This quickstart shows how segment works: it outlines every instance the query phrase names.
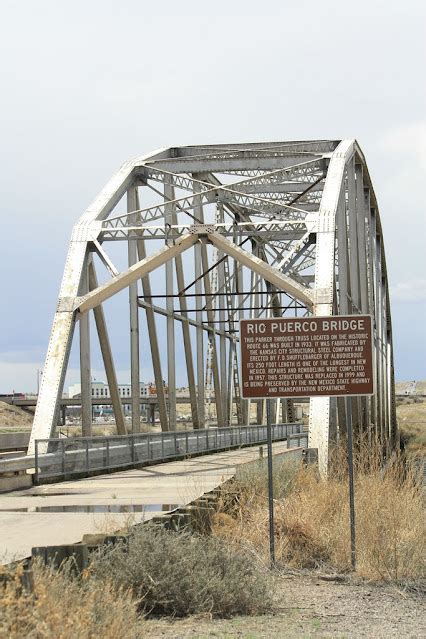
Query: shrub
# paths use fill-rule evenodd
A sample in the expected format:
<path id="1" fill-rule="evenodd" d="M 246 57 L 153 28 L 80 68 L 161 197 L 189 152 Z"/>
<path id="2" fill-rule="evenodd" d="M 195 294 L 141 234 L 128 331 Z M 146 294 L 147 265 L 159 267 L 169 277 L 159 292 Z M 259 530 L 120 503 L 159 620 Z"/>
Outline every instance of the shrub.
<path id="1" fill-rule="evenodd" d="M 130 587 L 140 603 L 141 608 L 146 614 L 182 616 L 206 612 L 216 616 L 258 613 L 269 608 L 271 598 L 269 577 L 253 558 L 233 548 L 218 538 L 174 533 L 154 525 L 143 525 L 130 536 L 128 544 L 101 551 L 91 566 L 91 573 L 99 580 L 113 580 L 117 587 Z"/>
<path id="2" fill-rule="evenodd" d="M 21 585 L 22 566 L 18 566 L 13 572 L 5 567 L 0 575 L 0 637 L 11 639 L 75 639 L 96 639 L 100 636 L 104 639 L 113 639 L 120 637 L 127 639 L 136 639 L 142 636 L 143 621 L 138 618 L 135 604 L 132 601 L 130 593 L 120 590 L 108 583 L 101 583 L 90 580 L 73 577 L 68 565 L 59 571 L 54 571 L 35 562 L 33 570 L 34 587 L 32 592 L 26 592 Z"/>

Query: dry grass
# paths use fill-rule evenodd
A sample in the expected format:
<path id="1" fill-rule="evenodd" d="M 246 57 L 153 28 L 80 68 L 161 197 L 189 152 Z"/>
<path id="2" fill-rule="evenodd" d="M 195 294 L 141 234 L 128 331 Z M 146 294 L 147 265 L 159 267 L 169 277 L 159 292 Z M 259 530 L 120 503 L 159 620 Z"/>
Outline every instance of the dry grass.
<path id="1" fill-rule="evenodd" d="M 93 639 L 101 637 L 105 639 L 113 639 L 120 637 L 127 639 L 136 639 L 143 636 L 143 620 L 138 618 L 135 605 L 129 593 L 112 586 L 109 582 L 100 583 L 90 579 L 78 579 L 71 574 L 69 566 L 58 572 L 44 567 L 36 563 L 33 570 L 34 578 L 34 592 L 26 592 L 21 585 L 22 565 L 13 572 L 0 573 L 0 637 L 11 639 L 75 639 Z"/>
<path id="2" fill-rule="evenodd" d="M 405 470 L 401 460 L 395 459 L 382 471 L 376 454 L 362 456 L 363 463 L 357 463 L 355 491 L 356 501 L 357 575 L 374 580 L 396 581 L 417 579 L 424 576 L 425 534 L 421 486 L 412 473 Z M 350 570 L 350 548 L 348 486 L 345 463 L 340 452 L 340 460 L 327 479 L 320 479 L 314 468 L 301 468 L 295 472 L 294 467 L 278 469 L 284 491 L 276 491 L 275 514 L 276 553 L 279 563 L 299 568 L 325 567 L 342 572 Z M 268 550 L 268 517 L 265 470 L 257 465 L 238 478 L 232 492 L 237 491 L 238 498 L 232 507 L 217 515 L 214 529 L 216 534 L 238 544 L 249 544 L 266 557 Z"/>
<path id="3" fill-rule="evenodd" d="M 101 423 L 97 422 L 92 424 L 92 436 L 95 437 L 117 436 L 115 422 Z M 57 428 L 68 437 L 81 437 L 81 421 L 77 421 L 72 424 L 65 425 Z M 145 422 L 141 422 L 140 427 L 140 432 L 143 433 L 154 432 L 151 426 Z M 131 434 L 131 424 L 126 423 L 128 434 Z"/>
<path id="4" fill-rule="evenodd" d="M 206 614 L 212 617 L 228 617 L 238 614 L 257 614 L 270 610 L 272 603 L 272 582 L 267 570 L 252 554 L 244 553 L 215 537 L 171 533 L 158 526 L 147 525 L 135 528 L 126 542 L 103 548 L 93 557 L 89 568 L 79 576 L 74 575 L 72 560 L 65 562 L 58 571 L 39 562 L 33 562 L 33 585 L 28 590 L 23 587 L 23 566 L 0 569 L 0 638 L 15 639 L 94 639 L 137 638 L 145 636 L 145 614 L 180 616 Z"/>
<path id="5" fill-rule="evenodd" d="M 9 427 L 18 427 L 22 426 L 27 427 L 31 427 L 34 415 L 31 411 L 25 411 L 19 407 L 0 401 L 0 426 Z"/>
<path id="6" fill-rule="evenodd" d="M 397 404 L 397 414 L 398 424 L 402 440 L 403 440 L 407 451 L 410 453 L 426 455 L 426 402 L 421 398 L 407 398 Z"/>

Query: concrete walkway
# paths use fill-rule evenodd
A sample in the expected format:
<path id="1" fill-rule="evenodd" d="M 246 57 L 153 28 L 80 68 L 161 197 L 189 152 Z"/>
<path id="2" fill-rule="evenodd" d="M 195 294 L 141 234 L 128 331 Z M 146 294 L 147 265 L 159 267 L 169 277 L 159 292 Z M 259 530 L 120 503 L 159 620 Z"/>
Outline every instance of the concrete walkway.
<path id="1" fill-rule="evenodd" d="M 237 466 L 259 458 L 259 446 L 252 447 L 155 465 L 141 469 L 135 469 L 90 478 L 47 485 L 0 495 L 0 563 L 7 563 L 30 556 L 32 547 L 78 543 L 86 533 L 110 533 L 123 527 L 149 519 L 158 514 L 189 503 L 204 493 L 213 489 L 234 475 Z M 287 449 L 287 442 L 280 442 L 273 445 L 274 454 L 300 454 L 301 449 Z"/>

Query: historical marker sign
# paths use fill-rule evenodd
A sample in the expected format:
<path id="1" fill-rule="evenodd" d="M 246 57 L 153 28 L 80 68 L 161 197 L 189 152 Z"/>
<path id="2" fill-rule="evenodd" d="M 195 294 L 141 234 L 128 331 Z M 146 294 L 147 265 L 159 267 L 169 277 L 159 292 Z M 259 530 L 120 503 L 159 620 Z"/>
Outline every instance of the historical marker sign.
<path id="1" fill-rule="evenodd" d="M 291 318 L 249 319 L 240 321 L 241 373 L 242 397 L 247 398 L 296 397 L 370 395 L 374 393 L 372 357 L 372 318 L 368 315 Z"/>

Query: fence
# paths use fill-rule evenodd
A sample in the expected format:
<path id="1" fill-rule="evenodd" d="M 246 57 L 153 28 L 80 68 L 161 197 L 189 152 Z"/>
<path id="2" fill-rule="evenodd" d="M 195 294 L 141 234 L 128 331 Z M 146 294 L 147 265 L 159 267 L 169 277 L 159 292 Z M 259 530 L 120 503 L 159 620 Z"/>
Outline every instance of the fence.
<path id="1" fill-rule="evenodd" d="M 83 437 L 35 440 L 35 483 L 40 483 L 43 479 L 58 478 L 66 479 L 76 475 L 85 475 L 158 462 L 172 458 L 178 458 L 267 442 L 267 426 L 260 425 L 213 429 L 132 434 L 127 436 Z M 272 429 L 272 441 L 287 440 L 289 448 L 293 441 L 296 446 L 307 446 L 307 434 L 301 424 L 273 424 Z"/>

